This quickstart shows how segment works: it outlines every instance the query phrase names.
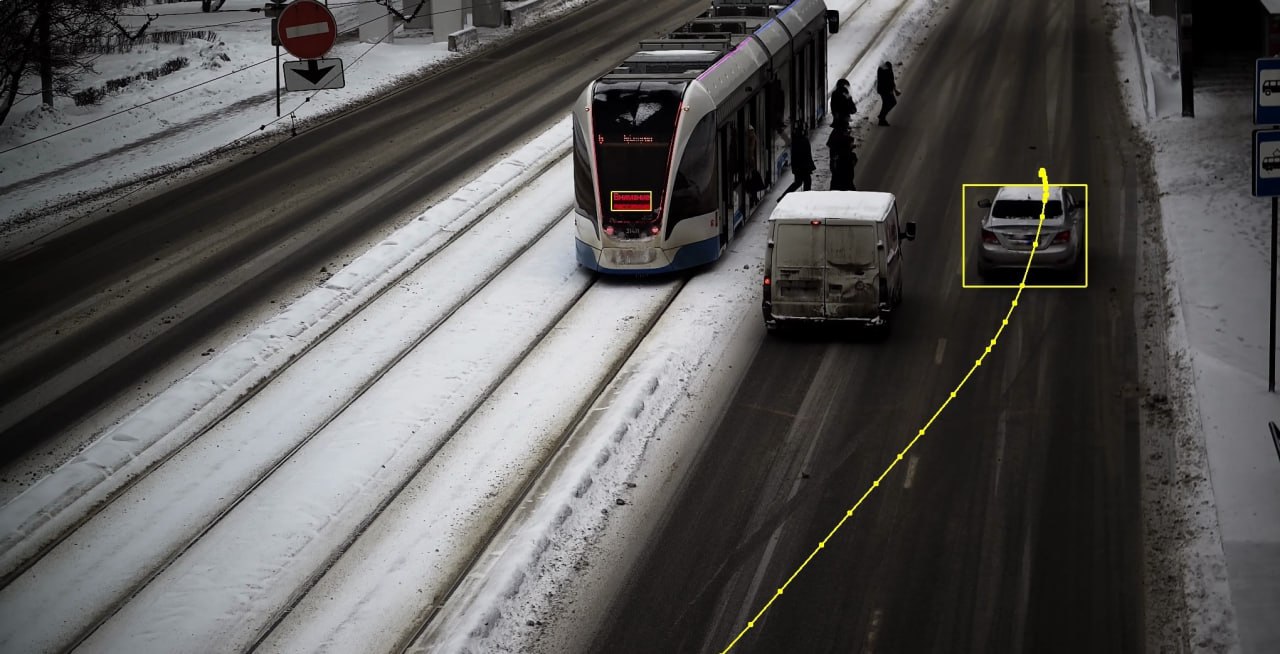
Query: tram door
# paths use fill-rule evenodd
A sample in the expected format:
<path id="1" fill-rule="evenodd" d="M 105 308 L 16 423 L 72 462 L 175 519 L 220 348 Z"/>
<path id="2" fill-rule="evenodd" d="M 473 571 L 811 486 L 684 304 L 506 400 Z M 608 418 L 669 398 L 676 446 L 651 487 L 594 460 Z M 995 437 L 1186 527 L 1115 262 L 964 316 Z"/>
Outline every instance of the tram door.
<path id="1" fill-rule="evenodd" d="M 722 245 L 728 243 L 733 224 L 741 210 L 741 158 L 737 132 L 738 124 L 734 118 L 719 128 L 718 135 L 719 148 L 720 194 L 719 231 Z"/>

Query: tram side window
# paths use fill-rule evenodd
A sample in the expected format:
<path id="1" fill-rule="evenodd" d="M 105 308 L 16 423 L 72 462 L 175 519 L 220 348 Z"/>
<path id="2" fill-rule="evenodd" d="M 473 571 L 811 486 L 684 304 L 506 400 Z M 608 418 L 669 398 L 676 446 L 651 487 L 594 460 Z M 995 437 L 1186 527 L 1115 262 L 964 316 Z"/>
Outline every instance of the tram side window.
<path id="1" fill-rule="evenodd" d="M 573 148 L 575 199 L 577 207 L 581 213 L 595 220 L 596 216 L 595 198 L 590 163 L 590 158 L 584 126 L 575 118 L 573 126 Z"/>
<path id="2" fill-rule="evenodd" d="M 678 168 L 673 189 L 668 230 L 678 220 L 713 213 L 717 206 L 716 188 L 715 133 L 714 115 L 709 114 L 702 118 L 692 132 Z"/>

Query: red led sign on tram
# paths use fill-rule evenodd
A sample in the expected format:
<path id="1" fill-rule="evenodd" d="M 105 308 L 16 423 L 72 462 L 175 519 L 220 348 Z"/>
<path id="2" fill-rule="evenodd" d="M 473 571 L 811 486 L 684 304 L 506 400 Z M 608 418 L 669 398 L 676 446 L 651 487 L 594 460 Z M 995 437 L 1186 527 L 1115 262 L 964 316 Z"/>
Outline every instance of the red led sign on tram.
<path id="1" fill-rule="evenodd" d="M 652 212 L 652 191 L 610 191 L 610 210 L 614 212 Z"/>

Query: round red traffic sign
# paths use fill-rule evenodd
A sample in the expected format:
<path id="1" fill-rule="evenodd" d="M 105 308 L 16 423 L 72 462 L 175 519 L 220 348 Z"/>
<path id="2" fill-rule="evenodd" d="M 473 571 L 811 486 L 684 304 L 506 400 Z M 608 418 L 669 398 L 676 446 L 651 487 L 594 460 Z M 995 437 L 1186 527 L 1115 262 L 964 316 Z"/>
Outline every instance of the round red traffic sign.
<path id="1" fill-rule="evenodd" d="M 277 20 L 277 32 L 280 43 L 288 52 L 301 59 L 315 59 L 323 57 L 332 47 L 336 41 L 337 31 L 336 21 L 327 7 L 314 0 L 295 0 L 283 9 Z"/>

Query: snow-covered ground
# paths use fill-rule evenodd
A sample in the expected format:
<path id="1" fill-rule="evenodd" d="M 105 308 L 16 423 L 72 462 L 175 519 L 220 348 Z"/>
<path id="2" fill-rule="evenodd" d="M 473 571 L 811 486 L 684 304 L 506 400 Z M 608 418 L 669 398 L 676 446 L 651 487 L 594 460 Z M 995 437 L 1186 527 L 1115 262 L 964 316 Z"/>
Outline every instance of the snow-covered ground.
<path id="1" fill-rule="evenodd" d="M 1169 520 L 1177 526 L 1172 547 L 1183 563 L 1183 582 L 1191 632 L 1183 642 L 1200 651 L 1280 652 L 1280 512 L 1280 461 L 1269 437 L 1268 421 L 1280 421 L 1280 396 L 1267 392 L 1271 225 L 1268 199 L 1251 197 L 1250 182 L 1253 89 L 1252 85 L 1195 92 L 1195 118 L 1182 118 L 1174 19 L 1150 16 L 1146 2 L 1112 1 L 1121 18 L 1112 37 L 1119 53 L 1118 75 L 1144 82 L 1124 86 L 1131 116 L 1151 146 L 1168 264 L 1170 367 L 1180 374 L 1184 388 L 1175 390 L 1175 397 L 1189 400 L 1175 409 L 1174 479 L 1168 491 Z"/>
<path id="2" fill-rule="evenodd" d="M 386 358 L 341 335 L 360 326 L 345 324 L 316 351 L 309 346 L 349 314 L 351 307 L 441 248 L 467 259 L 465 246 L 452 235 L 476 222 L 510 232 L 510 226 L 485 213 L 512 193 L 546 195 L 539 207 L 558 207 L 559 194 L 538 187 L 564 175 L 567 127 L 563 122 L 350 265 L 336 276 L 114 427 L 79 455 L 11 499 L 1 510 L 5 569 L 10 571 L 103 499 L 122 491 L 135 499 L 89 521 L 79 536 L 55 546 L 48 557 L 3 590 L 2 642 L 36 649 L 63 641 L 138 583 L 209 517 L 221 513 L 258 471 L 284 463 L 263 490 L 299 477 L 297 470 L 341 470 L 345 484 L 297 485 L 293 527 L 268 517 L 285 494 L 274 494 L 261 505 L 251 495 L 206 535 L 210 542 L 186 551 L 92 638 L 97 645 L 154 644 L 150 607 L 161 610 L 163 623 L 195 638 L 232 638 L 254 630 L 315 565 L 303 561 L 324 561 L 333 538 L 341 539 L 363 512 L 350 509 L 385 494 L 432 447 L 430 441 L 404 440 L 443 419 L 421 413 L 451 403 L 432 399 L 412 361 L 431 356 L 416 351 L 368 392 L 310 442 L 311 422 L 328 420 L 325 396 L 341 404 L 367 371 L 356 360 Z M 564 582 L 573 570 L 561 563 L 583 558 L 607 520 L 600 507 L 635 485 L 641 460 L 651 470 L 671 470 L 719 400 L 728 396 L 759 339 L 756 298 L 761 230 L 749 230 L 725 262 L 687 287 L 607 394 L 609 398 L 564 451 L 560 473 L 543 480 L 538 517 L 500 543 L 544 543 L 500 564 L 531 582 L 518 593 L 482 593 L 472 609 L 505 617 L 487 633 L 501 643 L 521 642 L 519 613 L 501 604 Z M 392 508 L 316 584 L 352 592 L 302 604 L 279 628 L 288 642 L 368 642 L 386 623 L 351 619 L 358 615 L 386 620 L 430 599 L 387 583 L 405 569 L 399 553 L 423 538 L 422 526 L 404 518 L 423 515 L 421 505 Z M 872 42 L 900 0 L 848 0 L 831 4 L 848 16 L 855 7 L 863 10 L 832 43 L 830 77 L 849 76 L 865 88 L 873 76 L 869 66 L 849 72 L 856 56 L 876 63 L 924 27 L 920 16 L 938 0 L 913 0 L 897 39 Z M 460 487 L 431 490 L 432 480 L 474 480 L 480 509 L 517 467 L 531 463 L 516 456 L 495 475 L 492 465 L 473 470 L 479 456 L 499 451 L 481 432 L 447 444 L 449 470 L 425 469 L 407 488 L 406 501 L 457 501 Z M 559 389 L 561 374 L 528 379 L 518 408 L 489 403 L 476 414 L 493 422 L 488 437 L 509 433 L 537 408 L 554 412 L 553 398 L 537 401 L 536 390 Z M 273 383 L 273 392 L 253 398 L 225 428 L 200 434 L 243 393 L 304 351 L 306 357 Z M 392 318 L 368 317 L 387 338 L 374 349 L 385 350 L 431 321 L 392 310 Z M 111 165 L 90 146 L 80 161 L 84 171 L 143 171 L 156 153 L 124 153 Z M 444 395 L 479 393 L 482 356 L 435 381 Z M 437 308 L 442 282 L 430 282 L 435 303 L 395 298 L 423 285 L 409 280 L 378 301 L 385 305 Z M 462 531 L 437 555 L 454 566 L 478 535 Z M 382 436 L 377 448 L 362 447 L 359 466 L 349 450 L 371 427 Z M 176 160 L 197 156 L 208 143 L 186 138 Z M 399 396 L 406 412 L 362 411 L 361 405 L 381 406 Z M 139 484 L 129 486 L 139 473 L 161 459 L 166 465 Z M 58 168 L 29 160 L 27 180 Z M 156 122 L 133 137 L 163 136 L 165 126 Z M 243 554 L 249 548 L 272 551 L 270 563 Z M 85 173 L 81 189 L 113 182 Z M 533 334 L 539 310 L 518 316 Z M 272 412 L 279 405 L 296 409 L 297 421 Z M 581 282 L 552 270 L 547 283 Z M 296 399 L 270 397 L 304 387 L 309 391 Z M 63 166 L 74 166 L 76 149 L 61 151 Z M 452 279 L 486 279 L 486 271 L 458 276 Z M 426 513 L 445 517 L 447 509 L 432 505 Z M 510 573 L 495 575 L 498 586 L 511 583 Z M 264 574 L 284 585 L 258 585 Z M 506 205 L 505 216 L 530 213 Z M 159 501 L 174 511 L 155 513 Z M 177 451 L 197 434 L 201 441 Z M 426 526 L 432 535 L 445 525 Z"/>
<path id="3" fill-rule="evenodd" d="M 1280 420 L 1280 402 L 1266 391 L 1267 206 L 1248 192 L 1249 91 L 1197 96 L 1197 119 L 1175 118 L 1177 97 L 1166 24 L 1138 15 L 1139 24 L 1117 23 L 1120 75 L 1143 80 L 1128 100 L 1154 148 L 1177 313 L 1171 339 L 1191 357 L 1192 421 L 1178 437 L 1183 476 L 1176 486 L 1187 518 L 1182 547 L 1193 631 L 1185 642 L 1195 648 L 1227 651 L 1237 640 L 1273 652 L 1280 646 L 1271 616 L 1279 612 L 1280 464 L 1266 437 L 1266 420 Z M 760 338 L 757 286 L 763 231 L 751 222 L 726 259 L 685 287 L 588 418 L 481 560 L 483 574 L 466 582 L 446 615 L 451 651 L 569 651 L 578 627 L 594 620 L 592 597 L 612 583 L 668 488 L 677 487 L 684 461 L 740 378 Z M 114 118 L 112 113 L 273 56 L 262 19 L 232 11 L 261 4 L 258 0 L 229 0 L 221 13 L 202 14 L 197 1 L 145 8 L 166 13 L 166 29 L 217 30 L 220 38 L 190 37 L 185 44 L 163 44 L 144 57 L 103 59 L 101 80 L 145 70 L 182 55 L 189 66 L 157 80 L 142 80 L 98 107 L 76 107 L 67 100 L 50 111 L 22 104 L 0 131 L 0 151 L 47 136 L 38 144 L 0 153 L 0 240 L 7 245 L 59 226 L 57 215 L 41 211 L 69 188 L 86 192 L 190 161 L 275 119 L 273 76 L 268 63 L 214 82 L 186 91 Z M 562 123 L 383 243 L 305 298 L 112 430 L 81 456 L 0 507 L 0 561 L 5 569 L 40 543 L 39 534 L 117 489 L 147 463 L 164 457 L 245 391 L 328 330 L 349 308 L 434 252 L 509 193 L 543 173 L 564 175 L 568 128 Z M 296 642 L 358 643 L 371 622 L 342 622 L 349 616 L 394 616 L 417 592 L 385 581 L 432 562 L 400 559 L 422 536 L 395 519 L 423 510 L 408 502 L 376 521 L 350 556 L 341 558 L 315 583 L 323 591 L 282 622 L 277 636 Z M 879 60 L 909 61 L 915 45 L 943 0 L 830 0 L 848 21 L 831 43 L 828 78 L 848 77 L 859 102 L 864 104 Z M 220 560 L 214 541 L 228 546 L 218 567 L 253 579 L 262 569 L 238 558 L 231 516 L 207 544 L 167 572 L 141 599 L 167 608 L 166 625 L 254 619 L 251 609 L 281 602 L 270 587 L 224 597 L 225 605 L 194 603 L 211 579 L 197 563 Z M 320 93 L 308 104 L 289 97 L 303 120 L 361 99 L 448 56 L 442 46 L 400 37 L 394 45 L 340 44 L 334 53 L 348 61 L 347 90 Z M 28 618 L 6 611 L 9 634 L 40 622 L 43 598 L 75 614 L 77 600 L 54 597 L 45 576 L 30 594 L 10 595 Z M 94 636 L 101 641 L 146 643 L 155 633 L 128 628 L 141 602 Z M 343 518 L 318 506 L 288 533 L 316 539 L 325 522 Z M 527 398 L 488 417 L 506 430 L 538 403 Z M 435 386 L 437 394 L 475 392 L 470 367 Z M 452 475 L 428 473 L 409 485 L 409 501 Z M 888 38 L 875 41 L 879 26 L 904 2 L 909 6 Z M 407 432 L 386 433 L 384 460 L 405 450 Z M 409 408 L 430 392 L 405 371 Z M 546 283 L 578 283 L 573 270 L 544 271 Z M 258 525 L 267 520 L 250 500 L 237 519 Z M 403 428 L 426 428 L 419 413 L 395 417 Z M 470 476 L 474 452 L 457 458 L 459 475 Z M 569 197 L 548 190 L 544 206 L 568 205 Z M 1197 457 L 1206 458 L 1212 479 L 1196 476 Z M 70 596 L 84 576 L 61 575 Z M 358 484 L 387 475 L 369 465 Z M 1194 517 L 1205 501 L 1216 501 L 1217 511 Z M 79 543 L 68 541 L 68 559 L 84 554 Z M 102 118 L 94 125 L 53 136 L 57 131 Z M 312 380 L 341 369 L 310 368 Z M 81 565 L 82 574 L 118 574 Z M 281 535 L 277 552 L 296 546 Z M 350 444 L 354 428 L 333 443 Z M 248 441 L 227 449 L 269 445 Z M 333 388 L 351 381 L 336 373 Z M 351 349 L 337 359 L 365 356 Z M 289 649 L 275 639 L 266 648 Z M 1127 0 L 1111 0 L 1125 13 Z"/>
<path id="4" fill-rule="evenodd" d="M 0 129 L 0 253 L 55 230 L 70 218 L 49 209 L 111 187 L 136 192 L 139 178 L 159 178 L 147 184 L 149 191 L 180 181 L 191 169 L 191 164 L 251 139 L 283 135 L 294 126 L 366 101 L 389 89 L 418 78 L 461 55 L 447 51 L 447 42 L 434 43 L 430 31 L 403 28 L 382 43 L 364 43 L 352 37 L 342 38 L 327 56 L 344 60 L 345 88 L 312 92 L 281 92 L 281 119 L 276 116 L 276 48 L 270 44 L 269 21 L 260 11 L 263 0 L 228 0 L 219 12 L 204 13 L 196 1 L 130 7 L 131 14 L 158 16 L 147 26 L 146 35 L 126 51 L 103 53 L 94 60 L 95 73 L 82 79 L 76 90 L 101 89 L 110 81 L 159 70 L 166 62 L 184 59 L 183 67 L 155 79 L 140 78 L 103 97 L 97 104 L 78 106 L 72 97 L 58 97 L 52 107 L 41 106 L 38 94 L 19 100 Z M 358 2 L 331 3 L 340 32 L 359 27 Z M 478 28 L 482 47 L 511 36 L 511 28 Z M 561 14 L 593 0 L 553 0 L 550 4 Z M 121 21 L 128 27 L 141 27 L 146 18 L 132 16 Z M 294 58 L 281 50 L 281 62 Z"/>

